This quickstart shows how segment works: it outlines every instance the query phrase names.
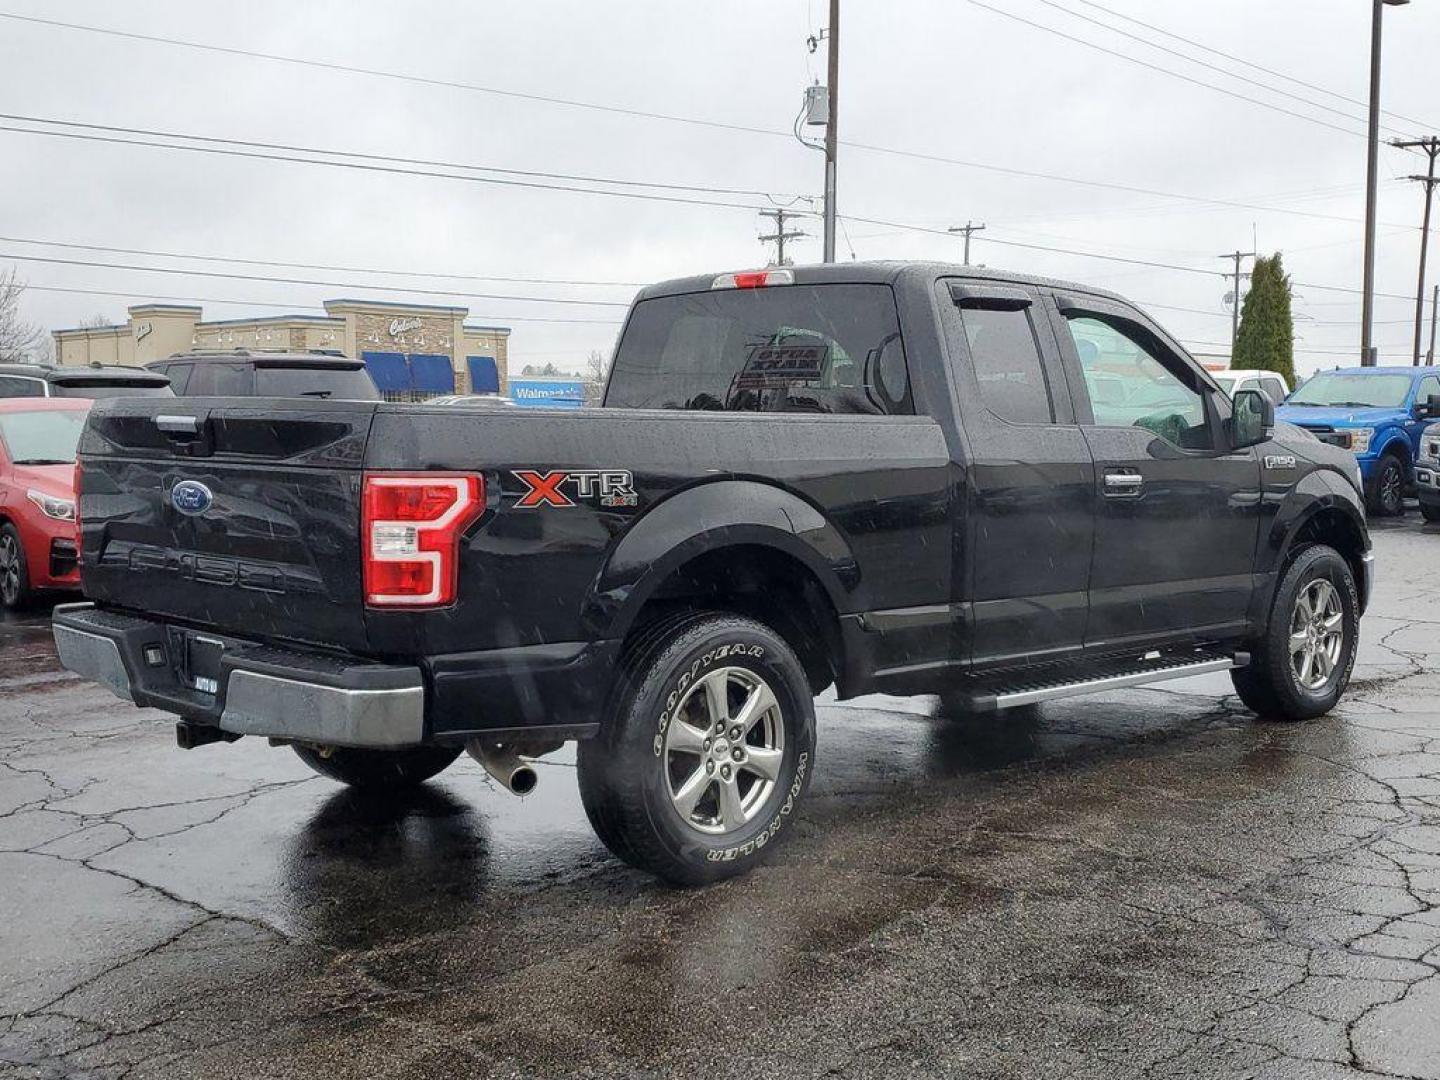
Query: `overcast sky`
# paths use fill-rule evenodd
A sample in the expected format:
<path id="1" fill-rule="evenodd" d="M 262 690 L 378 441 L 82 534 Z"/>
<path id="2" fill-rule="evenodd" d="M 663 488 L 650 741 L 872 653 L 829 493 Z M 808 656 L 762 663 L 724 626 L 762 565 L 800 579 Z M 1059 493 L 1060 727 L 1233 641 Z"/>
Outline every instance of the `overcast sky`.
<path id="1" fill-rule="evenodd" d="M 1305 88 L 1119 19 L 1086 0 L 982 0 L 985 5 L 1146 62 L 1147 68 L 986 9 L 980 0 L 843 0 L 841 141 L 969 162 L 960 165 L 842 145 L 838 199 L 841 214 L 939 230 L 970 219 L 988 224 L 972 249 L 975 261 L 1107 286 L 1140 301 L 1196 351 L 1225 351 L 1230 337 L 1221 277 L 1006 245 L 1056 247 L 1219 272 L 1223 250 L 1282 251 L 1297 287 L 1299 369 L 1354 362 L 1360 297 L 1317 287 L 1359 288 L 1364 197 L 1364 106 L 1368 76 L 1369 4 L 1358 0 L 1099 0 L 1105 7 L 1331 92 Z M 822 157 L 787 135 L 805 85 L 825 67 L 804 43 L 824 22 L 825 0 L 558 2 L 248 2 L 0 0 L 2 12 L 760 129 L 752 132 L 640 117 L 0 19 L 3 113 L 471 165 L 766 193 L 783 202 L 821 191 Z M 207 319 L 307 311 L 338 295 L 466 304 L 475 320 L 512 326 L 511 363 L 578 364 L 590 348 L 610 349 L 623 308 L 473 297 L 477 293 L 625 303 L 633 290 L 623 285 L 519 284 L 401 276 L 405 272 L 631 283 L 764 263 L 758 194 L 670 193 L 746 207 L 696 206 L 0 132 L 0 267 L 18 255 L 321 280 L 313 285 L 18 261 L 31 285 L 115 293 L 28 292 L 26 315 L 50 329 L 100 314 L 119 322 L 128 303 L 160 298 L 202 301 Z M 1381 359 L 1409 360 L 1421 189 L 1398 178 L 1424 170 L 1423 156 L 1383 148 L 1377 285 Z M 1440 4 L 1386 8 L 1384 99 L 1388 137 L 1440 133 L 1433 55 L 1440 44 Z M 840 257 L 960 258 L 959 238 L 849 220 Z M 40 246 L 24 240 L 374 269 L 364 273 L 198 262 Z M 1282 91 L 1252 85 L 1143 45 L 1071 14 L 1087 15 Z M 1132 192 L 976 168 L 977 164 L 1125 186 Z M 819 260 L 819 221 L 793 249 L 798 261 Z M 1268 103 L 1269 109 L 1185 78 Z"/>

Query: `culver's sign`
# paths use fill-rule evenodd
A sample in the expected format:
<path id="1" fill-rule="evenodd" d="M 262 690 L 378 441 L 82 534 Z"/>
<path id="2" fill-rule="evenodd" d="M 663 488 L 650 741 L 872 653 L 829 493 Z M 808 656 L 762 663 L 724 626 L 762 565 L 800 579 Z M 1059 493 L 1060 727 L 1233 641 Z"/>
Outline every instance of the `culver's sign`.
<path id="1" fill-rule="evenodd" d="M 397 317 L 389 322 L 388 333 L 393 339 L 407 332 L 420 329 L 423 321 L 418 317 L 401 318 Z"/>

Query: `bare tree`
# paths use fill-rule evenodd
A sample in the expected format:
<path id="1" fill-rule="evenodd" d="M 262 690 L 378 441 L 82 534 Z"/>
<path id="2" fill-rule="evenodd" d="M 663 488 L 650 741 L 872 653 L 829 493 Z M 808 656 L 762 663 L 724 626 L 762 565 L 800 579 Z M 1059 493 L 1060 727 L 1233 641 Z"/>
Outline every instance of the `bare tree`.
<path id="1" fill-rule="evenodd" d="M 599 405 L 602 399 L 609 369 L 609 360 L 598 350 L 590 350 L 582 377 L 585 393 L 585 401 L 587 405 Z"/>
<path id="2" fill-rule="evenodd" d="M 25 321 L 21 316 L 20 305 L 26 286 L 13 268 L 0 274 L 0 362 L 32 362 L 37 358 L 48 337 L 38 325 Z"/>
<path id="3" fill-rule="evenodd" d="M 96 314 L 81 320 L 79 327 L 83 329 L 104 329 L 109 328 L 115 325 L 112 321 L 102 314 Z"/>

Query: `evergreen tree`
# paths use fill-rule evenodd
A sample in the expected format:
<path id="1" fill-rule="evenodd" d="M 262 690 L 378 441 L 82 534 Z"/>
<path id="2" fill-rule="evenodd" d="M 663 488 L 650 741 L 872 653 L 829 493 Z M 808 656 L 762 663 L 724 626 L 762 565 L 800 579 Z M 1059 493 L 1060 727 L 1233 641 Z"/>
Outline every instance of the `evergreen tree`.
<path id="1" fill-rule="evenodd" d="M 1252 272 L 1250 289 L 1243 303 L 1237 339 L 1231 366 L 1236 369 L 1258 369 L 1274 371 L 1282 375 L 1290 386 L 1295 386 L 1294 361 L 1294 332 L 1291 308 L 1291 283 L 1283 268 L 1281 256 L 1278 252 L 1271 257 L 1257 257 Z"/>

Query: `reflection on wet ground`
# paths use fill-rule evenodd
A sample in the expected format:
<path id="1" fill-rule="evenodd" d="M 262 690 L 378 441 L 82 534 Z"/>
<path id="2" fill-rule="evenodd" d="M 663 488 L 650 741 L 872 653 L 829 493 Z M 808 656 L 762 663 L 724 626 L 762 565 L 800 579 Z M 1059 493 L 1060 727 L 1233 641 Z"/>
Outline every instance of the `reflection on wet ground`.
<path id="1" fill-rule="evenodd" d="M 253 740 L 180 753 L 166 723 L 56 673 L 44 615 L 0 622 L 0 1074 L 19 1077 L 355 1077 L 707 1075 L 1053 1077 L 1440 1077 L 1440 577 L 1432 534 L 1411 523 L 1378 531 L 1382 589 L 1367 623 L 1356 689 L 1336 716 L 1300 726 L 1257 725 L 1238 707 L 1221 676 L 1067 702 L 980 722 L 937 715 L 934 698 L 822 702 L 819 765 L 807 811 L 774 862 L 749 878 L 704 891 L 673 892 L 617 864 L 589 833 L 575 788 L 572 750 L 545 761 L 537 794 L 515 800 L 467 760 L 402 800 L 371 800 L 314 777 L 289 753 Z"/>

